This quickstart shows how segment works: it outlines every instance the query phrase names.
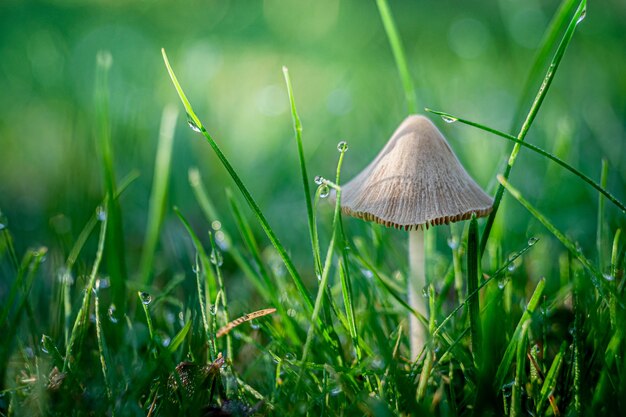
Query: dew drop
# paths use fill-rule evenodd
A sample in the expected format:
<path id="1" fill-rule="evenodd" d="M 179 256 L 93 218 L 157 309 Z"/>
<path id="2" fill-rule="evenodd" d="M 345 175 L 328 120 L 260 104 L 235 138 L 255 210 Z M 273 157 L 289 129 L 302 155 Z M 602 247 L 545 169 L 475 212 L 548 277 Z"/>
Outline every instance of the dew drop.
<path id="1" fill-rule="evenodd" d="M 531 237 L 528 241 L 528 246 L 532 246 L 537 243 L 539 239 L 535 237 Z"/>
<path id="2" fill-rule="evenodd" d="M 46 335 L 43 335 L 41 339 L 41 348 L 42 352 L 47 353 L 45 354 L 49 353 L 49 351 L 46 346 L 48 344 L 46 338 L 47 338 Z"/>
<path id="3" fill-rule="evenodd" d="M 191 116 L 192 115 L 187 114 L 187 122 L 189 127 L 194 131 L 200 133 L 201 131 L 200 127 L 197 125 Z"/>
<path id="4" fill-rule="evenodd" d="M 511 272 L 515 271 L 516 267 L 516 266 L 514 262 L 509 265 L 508 265 L 507 269 L 510 273 Z"/>
<path id="5" fill-rule="evenodd" d="M 338 151 L 342 153 L 346 152 L 348 149 L 348 145 L 346 141 L 340 141 L 337 146 Z"/>
<path id="6" fill-rule="evenodd" d="M 323 183 L 324 179 L 322 176 L 316 176 L 314 180 L 315 184 L 320 185 Z"/>
<path id="7" fill-rule="evenodd" d="M 248 322 L 250 323 L 250 327 L 254 330 L 256 330 L 260 329 L 260 324 L 257 323 L 253 321 Z"/>
<path id="8" fill-rule="evenodd" d="M 581 23 L 586 17 L 587 10 L 586 7 L 582 10 L 582 12 L 578 19 L 576 23 L 577 25 Z"/>
<path id="9" fill-rule="evenodd" d="M 110 281 L 109 277 L 101 277 L 96 280 L 96 288 L 99 289 L 105 289 L 110 287 Z"/>
<path id="10" fill-rule="evenodd" d="M 218 220 L 214 220 L 211 224 L 212 229 L 215 231 L 217 231 L 221 229 L 222 225 L 220 221 Z"/>
<path id="11" fill-rule="evenodd" d="M 106 220 L 106 215 L 107 217 L 106 211 L 103 206 L 98 206 L 96 209 L 96 214 L 97 220 L 102 222 Z"/>
<path id="12" fill-rule="evenodd" d="M 113 304 L 111 304 L 108 309 L 108 316 L 109 320 L 113 323 L 118 323 L 118 319 L 115 314 L 116 314 L 116 306 Z"/>
<path id="13" fill-rule="evenodd" d="M 450 249 L 454 250 L 458 249 L 459 246 L 459 242 L 457 238 L 452 236 L 447 239 L 447 243 L 450 248 Z"/>
<path id="14" fill-rule="evenodd" d="M 503 290 L 509 281 L 510 280 L 505 277 L 501 277 L 503 278 L 498 279 L 498 288 L 501 290 Z"/>
<path id="15" fill-rule="evenodd" d="M 425 298 L 429 298 L 428 286 L 424 286 L 426 287 L 422 288 L 422 296 Z"/>
<path id="16" fill-rule="evenodd" d="M 453 123 L 457 121 L 458 121 L 458 119 L 454 117 L 443 115 L 441 117 L 444 122 L 449 123 Z"/>
<path id="17" fill-rule="evenodd" d="M 1 231 L 6 228 L 5 224 L 1 222 L 0 223 L 0 231 Z"/>
<path id="18" fill-rule="evenodd" d="M 615 277 L 613 275 L 609 274 L 603 274 L 604 279 L 608 281 L 614 281 L 615 279 Z"/>
<path id="19" fill-rule="evenodd" d="M 291 308 L 289 309 L 288 309 L 287 313 L 289 317 L 293 317 L 292 318 L 296 316 L 296 310 L 292 308 Z"/>
<path id="20" fill-rule="evenodd" d="M 324 184 L 319 187 L 319 194 L 320 198 L 326 198 L 329 196 L 330 192 L 330 188 L 326 185 Z"/>
<path id="21" fill-rule="evenodd" d="M 291 361 L 295 360 L 296 356 L 293 353 L 289 352 L 285 354 L 285 360 L 287 361 Z"/>
<path id="22" fill-rule="evenodd" d="M 322 278 L 323 277 L 319 274 L 316 274 L 317 280 L 321 282 Z"/>
<path id="23" fill-rule="evenodd" d="M 139 294 L 142 304 L 146 305 L 150 304 L 152 300 L 152 296 L 149 293 L 145 292 L 141 292 L 140 295 Z"/>
<path id="24" fill-rule="evenodd" d="M 212 315 L 216 315 L 217 311 L 217 309 L 215 305 L 211 305 L 209 309 L 209 313 Z"/>
<path id="25" fill-rule="evenodd" d="M 212 263 L 220 268 L 223 264 L 223 257 L 220 251 L 215 249 L 213 249 L 211 253 L 210 258 L 211 263 Z"/>

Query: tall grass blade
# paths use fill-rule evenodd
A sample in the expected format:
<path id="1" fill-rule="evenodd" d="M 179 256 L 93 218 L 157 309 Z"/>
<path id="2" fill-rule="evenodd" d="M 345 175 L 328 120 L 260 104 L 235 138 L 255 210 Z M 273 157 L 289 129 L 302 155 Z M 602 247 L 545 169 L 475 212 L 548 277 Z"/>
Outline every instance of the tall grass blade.
<path id="1" fill-rule="evenodd" d="M 386 0 L 377 0 L 378 9 L 393 53 L 403 86 L 407 105 L 407 110 L 409 114 L 413 114 L 417 112 L 417 103 L 414 85 L 409 71 L 405 53 L 399 34 L 392 15 Z"/>
<path id="2" fill-rule="evenodd" d="M 555 162 L 564 168 L 568 170 L 594 188 L 624 212 L 626 212 L 626 205 L 620 201 L 603 186 L 562 160 L 556 156 L 532 144 L 518 139 L 513 136 L 480 124 L 461 118 L 455 116 L 448 113 L 429 109 L 424 109 L 428 112 L 466 124 L 488 132 L 508 140 L 533 151 Z"/>
<path id="3" fill-rule="evenodd" d="M 517 136 L 518 140 L 523 141 L 537 114 L 549 89 L 566 49 L 570 42 L 577 26 L 583 19 L 586 14 L 586 0 L 582 0 L 569 23 L 567 28 L 555 53 L 541 85 L 521 128 Z M 494 201 L 493 208 L 487 220 L 480 245 L 480 255 L 484 254 L 488 238 L 503 195 L 504 189 L 501 184 L 497 189 Z M 508 159 L 507 165 L 503 174 L 504 180 L 508 179 L 512 168 L 515 162 L 521 146 L 516 143 Z"/>
<path id="4" fill-rule="evenodd" d="M 604 271 L 604 246 L 603 242 L 604 236 L 605 202 L 603 195 L 598 195 L 598 202 L 597 224 L 596 229 L 596 246 L 598 261 L 598 268 L 600 271 Z M 603 158 L 601 164 L 600 184 L 602 188 L 606 188 L 608 175 L 608 165 L 607 160 Z"/>
<path id="5" fill-rule="evenodd" d="M 545 32 L 523 87 L 516 107 L 516 112 L 513 118 L 512 126 L 511 130 L 516 129 L 522 122 L 525 115 L 524 113 L 525 105 L 530 101 L 533 90 L 532 86 L 536 85 L 539 82 L 542 75 L 542 69 L 546 66 L 550 52 L 553 48 L 557 40 L 558 35 L 564 31 L 568 22 L 567 18 L 574 10 L 577 0 L 564 0 L 557 11 Z"/>
<path id="6" fill-rule="evenodd" d="M 511 398 L 511 406 L 510 417 L 517 417 L 527 415 L 522 412 L 522 392 L 525 382 L 527 347 L 527 337 L 530 320 L 526 320 L 522 325 L 520 334 L 517 341 L 516 358 L 516 367 L 515 376 Z"/>
<path id="7" fill-rule="evenodd" d="M 188 116 L 192 128 L 199 131 L 204 136 L 231 177 L 244 197 L 250 208 L 257 218 L 268 238 L 278 252 L 284 263 L 308 311 L 312 313 L 313 305 L 310 295 L 286 250 L 280 242 L 253 197 L 245 186 L 232 166 L 217 144 L 211 136 L 206 130 L 194 112 L 181 87 L 170 65 L 164 49 L 162 49 L 162 53 L 164 61 L 171 79 L 184 106 Z"/>
<path id="8" fill-rule="evenodd" d="M 219 289 L 219 294 L 221 294 L 221 301 L 224 313 L 224 319 L 226 323 L 230 322 L 228 303 L 226 294 L 226 290 L 221 272 L 222 256 L 215 242 L 213 234 L 209 233 L 211 248 L 210 260 L 215 269 L 215 275 L 217 278 Z M 226 346 L 227 358 L 233 360 L 232 339 L 231 334 L 226 334 Z"/>
<path id="9" fill-rule="evenodd" d="M 95 321 L 97 340 L 100 362 L 107 396 L 109 401 L 113 402 L 113 396 L 111 386 L 111 378 L 109 368 L 110 358 L 108 349 L 104 335 L 102 325 L 100 312 L 99 297 L 97 291 L 94 291 L 94 298 Z"/>
<path id="10" fill-rule="evenodd" d="M 471 334 L 471 342 L 474 359 L 477 368 L 481 370 L 481 362 L 482 344 L 481 342 L 482 336 L 480 316 L 480 300 L 478 292 L 479 280 L 479 261 L 478 244 L 479 244 L 477 219 L 475 215 L 472 215 L 469 227 L 467 249 L 467 285 L 468 293 L 473 294 L 469 299 L 469 314 Z"/>
<path id="11" fill-rule="evenodd" d="M 78 357 L 80 353 L 80 346 L 78 346 L 78 351 L 76 346 L 80 342 L 88 324 L 89 307 L 91 298 L 94 291 L 94 287 L 97 275 L 103 255 L 107 233 L 108 215 L 107 205 L 103 210 L 104 215 L 101 219 L 101 226 L 98 243 L 98 247 L 90 276 L 84 292 L 82 303 L 75 320 L 66 349 L 65 359 L 63 366 L 63 373 L 71 369 L 71 363 L 75 357 Z"/>
<path id="12" fill-rule="evenodd" d="M 283 65 L 283 72 L 289 98 L 294 130 L 298 153 L 305 200 L 306 204 L 307 216 L 309 231 L 315 266 L 316 274 L 320 276 L 322 267 L 317 230 L 315 226 L 309 181 L 306 166 L 302 141 L 302 125 L 297 110 L 291 81 L 287 67 Z"/>
<path id="13" fill-rule="evenodd" d="M 149 286 L 152 281 L 152 266 L 166 207 L 170 170 L 171 159 L 174 135 L 178 113 L 177 107 L 169 105 L 164 108 L 162 115 L 159 133 L 159 139 L 153 177 L 153 181 L 149 204 L 147 223 L 147 227 L 140 264 L 141 282 Z"/>
<path id="14" fill-rule="evenodd" d="M 531 298 L 528 303 L 526 309 L 523 313 L 517 325 L 497 370 L 494 382 L 494 388 L 500 390 L 509 371 L 516 351 L 517 344 L 520 339 L 523 325 L 532 315 L 540 302 L 545 286 L 545 278 L 542 278 L 538 283 Z"/>
<path id="15" fill-rule="evenodd" d="M 563 363 L 565 354 L 567 347 L 567 343 L 563 342 L 557 355 L 555 356 L 541 388 L 539 401 L 537 402 L 536 409 L 537 415 L 542 415 L 544 408 L 550 397 L 554 395 L 558 380 L 557 379 Z"/>
<path id="16" fill-rule="evenodd" d="M 105 194 L 109 196 L 107 215 L 109 217 L 108 222 L 106 243 L 107 261 L 107 271 L 110 277 L 113 301 L 123 314 L 126 308 L 126 282 L 127 278 L 126 257 L 121 209 L 116 194 L 117 187 L 113 162 L 113 152 L 110 123 L 109 106 L 109 88 L 108 77 L 110 68 L 112 64 L 112 57 L 109 51 L 100 51 L 97 56 L 95 97 L 96 95 L 96 104 L 98 141 L 101 153 L 105 190 Z"/>

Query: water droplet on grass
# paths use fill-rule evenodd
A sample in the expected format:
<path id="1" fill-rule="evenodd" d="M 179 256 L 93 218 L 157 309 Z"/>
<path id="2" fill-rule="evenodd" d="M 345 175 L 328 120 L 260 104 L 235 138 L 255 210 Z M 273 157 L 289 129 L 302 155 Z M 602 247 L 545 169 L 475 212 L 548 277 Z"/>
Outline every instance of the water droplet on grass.
<path id="1" fill-rule="evenodd" d="M 330 193 L 330 188 L 326 185 L 324 184 L 319 187 L 319 194 L 320 198 L 324 198 L 328 197 Z"/>
<path id="2" fill-rule="evenodd" d="M 609 274 L 603 274 L 604 279 L 608 281 L 614 281 L 615 279 L 615 277 L 613 275 Z"/>
<path id="3" fill-rule="evenodd" d="M 288 309 L 287 313 L 289 317 L 295 317 L 296 315 L 296 310 L 292 308 Z"/>
<path id="4" fill-rule="evenodd" d="M 452 236 L 447 239 L 447 243 L 450 248 L 450 249 L 454 250 L 458 249 L 459 246 L 459 242 L 457 238 Z"/>
<path id="5" fill-rule="evenodd" d="M 458 121 L 458 119 L 454 117 L 445 115 L 441 115 L 442 120 L 447 123 L 453 123 L 457 121 Z"/>
<path id="6" fill-rule="evenodd" d="M 215 231 L 217 231 L 221 229 L 222 225 L 220 221 L 218 220 L 214 220 L 211 224 L 212 229 Z"/>
<path id="7" fill-rule="evenodd" d="M 145 292 L 141 292 L 140 295 L 140 297 L 142 304 L 146 305 L 150 304 L 152 300 L 152 296 L 149 293 Z"/>
<path id="8" fill-rule="evenodd" d="M 502 278 L 498 279 L 498 288 L 501 290 L 503 290 L 509 281 L 509 279 L 505 277 L 500 277 Z"/>
<path id="9" fill-rule="evenodd" d="M 192 130 L 196 132 L 201 133 L 201 129 L 200 128 L 195 122 L 191 115 L 187 114 L 187 121 L 188 125 Z"/>
<path id="10" fill-rule="evenodd" d="M 581 23 L 586 17 L 586 13 L 587 11 L 586 6 L 582 11 L 582 12 L 578 19 L 576 23 L 577 25 Z"/>
<path id="11" fill-rule="evenodd" d="M 118 323 L 118 319 L 115 314 L 116 314 L 116 306 L 113 304 L 111 304 L 108 309 L 108 316 L 109 320 L 113 323 Z"/>
<path id="12" fill-rule="evenodd" d="M 215 249 L 213 249 L 211 253 L 210 258 L 211 263 L 212 263 L 220 268 L 223 264 L 223 257 L 220 251 Z"/>
<path id="13" fill-rule="evenodd" d="M 316 176 L 314 180 L 315 184 L 320 185 L 323 183 L 324 179 L 322 176 Z"/>
<path id="14" fill-rule="evenodd" d="M 348 149 L 348 145 L 346 141 L 340 141 L 337 146 L 338 151 L 342 153 L 346 152 Z"/>
<path id="15" fill-rule="evenodd" d="M 532 246 L 537 243 L 539 239 L 535 237 L 531 237 L 528 241 L 528 246 Z"/>
<path id="16" fill-rule="evenodd" d="M 507 268 L 508 271 L 510 272 L 514 272 L 516 268 L 516 266 L 514 262 L 510 264 L 509 264 Z"/>
<path id="17" fill-rule="evenodd" d="M 98 278 L 96 281 L 96 288 L 99 289 L 105 289 L 110 287 L 110 279 L 107 277 L 101 277 L 103 278 Z"/>
<path id="18" fill-rule="evenodd" d="M 46 346 L 47 344 L 46 335 L 43 335 L 41 339 L 41 348 L 42 352 L 47 353 L 45 354 L 49 353 L 49 352 Z"/>
<path id="19" fill-rule="evenodd" d="M 106 215 L 107 217 L 106 211 L 103 206 L 98 206 L 96 209 L 96 214 L 97 220 L 102 222 L 106 220 Z"/>
<path id="20" fill-rule="evenodd" d="M 422 296 L 426 298 L 429 298 L 428 286 L 426 286 L 422 288 Z"/>

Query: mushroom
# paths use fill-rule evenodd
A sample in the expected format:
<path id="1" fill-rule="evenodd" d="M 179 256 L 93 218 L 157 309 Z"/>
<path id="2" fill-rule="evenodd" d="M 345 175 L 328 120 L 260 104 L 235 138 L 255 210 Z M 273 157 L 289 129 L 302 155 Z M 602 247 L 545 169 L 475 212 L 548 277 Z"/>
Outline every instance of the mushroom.
<path id="1" fill-rule="evenodd" d="M 427 305 L 420 292 L 425 286 L 424 228 L 468 219 L 474 214 L 478 217 L 486 216 L 491 211 L 493 202 L 466 172 L 441 133 L 429 119 L 420 115 L 410 115 L 405 119 L 373 161 L 354 178 L 342 187 L 341 211 L 354 217 L 409 231 L 409 259 L 410 273 L 407 286 L 409 305 L 422 316 L 428 318 Z M 416 359 L 426 343 L 427 331 L 414 314 L 410 314 L 410 343 L 412 360 Z"/>

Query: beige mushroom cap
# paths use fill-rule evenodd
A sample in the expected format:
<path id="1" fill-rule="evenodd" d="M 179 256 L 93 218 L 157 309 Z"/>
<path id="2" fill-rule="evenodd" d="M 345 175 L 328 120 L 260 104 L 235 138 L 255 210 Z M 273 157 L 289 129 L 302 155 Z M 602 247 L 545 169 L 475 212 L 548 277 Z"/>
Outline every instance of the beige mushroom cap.
<path id="1" fill-rule="evenodd" d="M 420 115 L 408 116 L 394 133 L 386 145 L 371 163 L 353 179 L 342 187 L 342 199 L 341 204 L 343 212 L 352 216 L 386 225 L 409 230 L 468 219 L 474 213 L 479 217 L 486 216 L 492 210 L 493 199 L 483 192 L 465 170 L 441 133 L 429 119 Z"/>

